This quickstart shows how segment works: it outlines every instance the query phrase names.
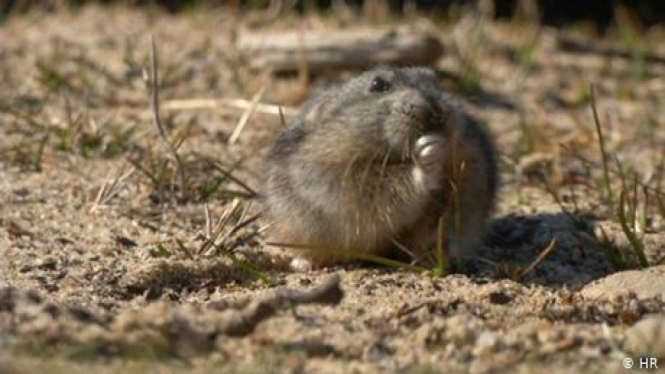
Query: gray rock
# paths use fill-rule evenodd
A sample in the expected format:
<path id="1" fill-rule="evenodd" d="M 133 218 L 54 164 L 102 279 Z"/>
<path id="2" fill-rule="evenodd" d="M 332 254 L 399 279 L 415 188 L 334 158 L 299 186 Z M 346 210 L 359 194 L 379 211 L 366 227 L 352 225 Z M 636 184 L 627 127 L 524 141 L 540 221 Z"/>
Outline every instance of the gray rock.
<path id="1" fill-rule="evenodd" d="M 636 294 L 640 298 L 648 298 L 660 295 L 665 301 L 665 266 L 662 265 L 640 270 L 633 270 L 616 273 L 600 279 L 593 282 L 584 287 L 581 292 L 582 296 L 592 299 L 597 298 L 611 298 L 631 292 Z"/>

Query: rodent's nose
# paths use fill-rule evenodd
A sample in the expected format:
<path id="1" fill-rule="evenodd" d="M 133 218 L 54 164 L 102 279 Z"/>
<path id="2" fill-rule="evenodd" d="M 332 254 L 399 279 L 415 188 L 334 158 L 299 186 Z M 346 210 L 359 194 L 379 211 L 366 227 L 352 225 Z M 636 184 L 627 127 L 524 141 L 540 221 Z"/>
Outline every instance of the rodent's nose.
<path id="1" fill-rule="evenodd" d="M 417 90 L 410 90 L 405 92 L 400 101 L 403 113 L 417 122 L 419 133 L 425 133 L 436 132 L 441 129 L 443 118 L 443 114 L 437 99 L 421 92 Z"/>
<path id="2" fill-rule="evenodd" d="M 422 93 L 417 90 L 405 90 L 396 99 L 394 103 L 394 109 L 400 111 L 408 116 L 421 121 L 425 121 L 432 115 L 435 106 L 432 100 Z"/>

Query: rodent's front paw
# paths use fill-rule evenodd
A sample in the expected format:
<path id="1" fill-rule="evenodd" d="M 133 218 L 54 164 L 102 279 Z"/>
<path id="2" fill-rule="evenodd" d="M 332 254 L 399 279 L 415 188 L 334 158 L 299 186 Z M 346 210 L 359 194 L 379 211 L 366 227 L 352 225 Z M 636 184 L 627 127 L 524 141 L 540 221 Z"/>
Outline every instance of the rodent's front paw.
<path id="1" fill-rule="evenodd" d="M 445 151 L 445 141 L 442 136 L 430 135 L 426 135 L 417 139 L 415 146 L 415 157 L 417 166 L 415 171 L 415 175 L 418 180 L 422 182 L 427 189 L 434 190 L 441 188 L 444 181 L 443 174 Z"/>

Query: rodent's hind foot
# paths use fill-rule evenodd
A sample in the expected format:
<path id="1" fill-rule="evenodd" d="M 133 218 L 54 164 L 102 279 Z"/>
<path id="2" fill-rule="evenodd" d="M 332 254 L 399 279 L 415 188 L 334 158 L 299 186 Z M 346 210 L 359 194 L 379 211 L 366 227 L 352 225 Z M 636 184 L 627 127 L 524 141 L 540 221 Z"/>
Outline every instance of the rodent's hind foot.
<path id="1" fill-rule="evenodd" d="M 426 188 L 430 190 L 435 190 L 441 188 L 443 183 L 442 173 L 443 174 L 445 151 L 445 141 L 443 137 L 435 135 L 425 135 L 416 140 L 415 146 L 415 155 L 417 167 L 416 172 L 416 178 L 422 181 Z"/>
<path id="2" fill-rule="evenodd" d="M 296 256 L 298 257 L 293 258 L 289 266 L 292 271 L 299 272 L 306 272 L 311 271 L 315 269 L 314 263 L 310 260 L 307 259 L 300 256 Z"/>

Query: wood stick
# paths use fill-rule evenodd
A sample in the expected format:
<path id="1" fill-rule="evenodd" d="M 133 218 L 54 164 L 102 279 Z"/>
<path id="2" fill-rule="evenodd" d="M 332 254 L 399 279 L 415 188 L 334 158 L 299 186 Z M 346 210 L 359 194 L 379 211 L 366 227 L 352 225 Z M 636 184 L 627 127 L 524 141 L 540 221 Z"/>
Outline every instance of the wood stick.
<path id="1" fill-rule="evenodd" d="M 610 57 L 618 57 L 628 59 L 633 58 L 636 54 L 644 59 L 645 62 L 654 63 L 665 64 L 665 56 L 650 52 L 645 51 L 637 52 L 633 49 L 617 45 L 611 45 L 604 43 L 599 43 L 588 40 L 565 33 L 559 33 L 557 37 L 557 44 L 558 48 L 568 52 L 579 53 L 591 53 L 598 54 Z"/>
<path id="2" fill-rule="evenodd" d="M 406 26 L 397 28 L 381 29 L 364 28 L 348 30 L 322 30 L 309 32 L 253 33 L 241 34 L 237 47 L 249 57 L 251 65 L 256 68 L 267 69 L 277 72 L 294 72 L 301 68 L 304 60 L 311 73 L 334 69 L 362 68 L 384 64 L 411 65 L 430 65 L 436 62 L 443 52 L 443 46 L 437 38 L 414 27 Z"/>

